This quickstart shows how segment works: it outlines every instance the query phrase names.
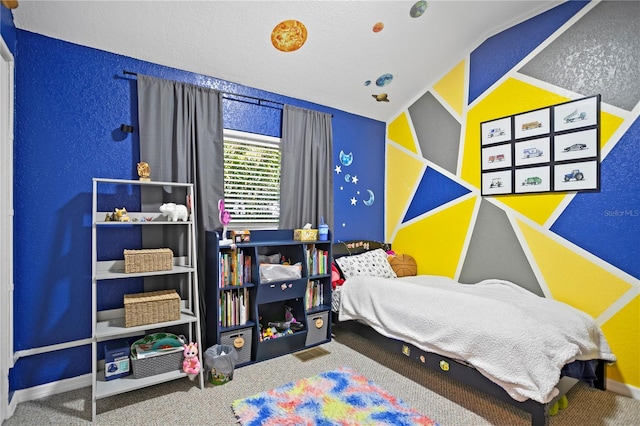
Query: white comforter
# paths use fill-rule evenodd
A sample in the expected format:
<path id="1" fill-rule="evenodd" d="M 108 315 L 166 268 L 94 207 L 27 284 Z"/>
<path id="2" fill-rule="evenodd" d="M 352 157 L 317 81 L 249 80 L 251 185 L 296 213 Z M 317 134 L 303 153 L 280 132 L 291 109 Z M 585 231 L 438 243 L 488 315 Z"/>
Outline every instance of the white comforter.
<path id="1" fill-rule="evenodd" d="M 383 335 L 410 343 L 424 350 L 467 362 L 491 380 L 501 386 L 518 402 L 530 399 L 543 403 L 551 401 L 558 393 L 557 385 L 562 367 L 571 361 L 598 359 L 612 362 L 616 359 L 600 329 L 590 316 L 561 302 L 538 296 L 510 282 L 495 279 L 473 284 L 461 284 L 446 277 L 425 275 L 392 279 L 363 276 L 349 278 L 341 288 L 339 320 L 361 320 Z"/>

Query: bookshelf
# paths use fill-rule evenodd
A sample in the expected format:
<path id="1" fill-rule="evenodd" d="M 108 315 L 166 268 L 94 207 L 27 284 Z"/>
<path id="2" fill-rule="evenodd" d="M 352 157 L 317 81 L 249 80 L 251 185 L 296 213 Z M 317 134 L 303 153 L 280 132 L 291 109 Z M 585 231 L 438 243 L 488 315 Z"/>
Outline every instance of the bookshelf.
<path id="1" fill-rule="evenodd" d="M 219 246 L 219 234 L 212 231 L 206 232 L 206 346 L 234 343 L 234 347 L 240 352 L 237 367 L 276 357 L 330 341 L 331 335 L 329 316 L 331 301 L 331 276 L 330 271 L 331 241 L 293 241 L 293 230 L 255 230 L 250 232 L 250 241 L 231 245 Z M 267 262 L 271 265 L 261 270 L 260 265 Z M 291 321 L 289 315 L 296 319 Z"/>

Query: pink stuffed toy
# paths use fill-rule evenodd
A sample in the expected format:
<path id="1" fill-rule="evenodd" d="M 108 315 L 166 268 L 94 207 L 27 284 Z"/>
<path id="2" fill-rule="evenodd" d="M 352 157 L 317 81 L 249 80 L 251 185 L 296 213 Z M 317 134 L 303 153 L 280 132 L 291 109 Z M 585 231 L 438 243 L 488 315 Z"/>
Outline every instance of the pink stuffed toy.
<path id="1" fill-rule="evenodd" d="M 344 283 L 345 279 L 341 278 L 340 272 L 337 267 L 333 262 L 331 265 L 332 271 L 331 269 L 332 287 L 334 291 L 338 287 L 336 286 L 340 286 Z"/>
<path id="2" fill-rule="evenodd" d="M 191 342 L 189 344 L 185 344 L 183 354 L 184 358 L 183 365 L 183 370 L 188 376 L 192 381 L 197 376 L 200 371 L 201 367 L 200 362 L 198 356 L 198 350 L 197 343 Z"/>

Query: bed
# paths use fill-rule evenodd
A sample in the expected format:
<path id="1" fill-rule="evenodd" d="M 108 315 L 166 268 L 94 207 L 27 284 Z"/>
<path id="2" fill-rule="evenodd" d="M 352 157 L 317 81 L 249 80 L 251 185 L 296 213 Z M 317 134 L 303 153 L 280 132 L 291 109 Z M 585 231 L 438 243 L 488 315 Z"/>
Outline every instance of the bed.
<path id="1" fill-rule="evenodd" d="M 540 297 L 510 282 L 497 279 L 485 280 L 472 285 L 459 283 L 447 277 L 423 275 L 398 278 L 386 260 L 385 245 L 371 240 L 333 244 L 333 258 L 345 280 L 333 291 L 332 304 L 336 326 L 347 328 L 427 367 L 439 371 L 530 413 L 533 425 L 548 425 L 550 408 L 580 379 L 599 389 L 605 389 L 605 365 L 616 359 L 600 329 L 590 316 L 561 302 Z"/>

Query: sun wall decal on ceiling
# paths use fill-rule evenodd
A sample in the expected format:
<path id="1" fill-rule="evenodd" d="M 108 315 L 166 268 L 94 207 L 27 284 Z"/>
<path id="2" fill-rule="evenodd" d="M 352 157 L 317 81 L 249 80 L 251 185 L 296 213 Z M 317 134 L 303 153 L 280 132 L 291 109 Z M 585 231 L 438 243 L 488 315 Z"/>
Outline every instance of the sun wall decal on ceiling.
<path id="1" fill-rule="evenodd" d="M 303 46 L 307 39 L 307 30 L 304 24 L 296 20 L 285 20 L 276 25 L 272 31 L 271 36 L 271 42 L 275 48 L 283 52 L 290 52 L 298 50 Z"/>

